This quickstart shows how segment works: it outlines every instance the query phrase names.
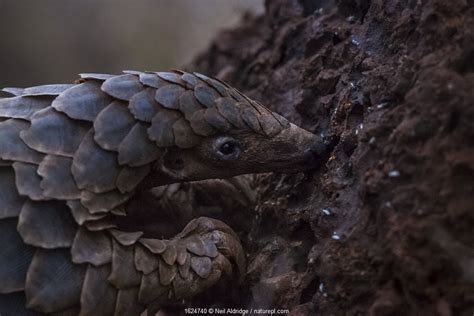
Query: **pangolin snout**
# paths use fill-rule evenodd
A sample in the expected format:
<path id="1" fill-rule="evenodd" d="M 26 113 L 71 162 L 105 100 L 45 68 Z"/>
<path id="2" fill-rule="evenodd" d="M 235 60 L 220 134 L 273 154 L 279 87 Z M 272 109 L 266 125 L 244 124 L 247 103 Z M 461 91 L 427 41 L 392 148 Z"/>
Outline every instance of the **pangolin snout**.
<path id="1" fill-rule="evenodd" d="M 293 171 L 298 170 L 298 171 L 318 168 L 327 157 L 329 149 L 325 141 L 320 135 L 317 135 L 294 124 L 290 124 L 290 127 L 284 130 L 278 135 L 273 144 L 273 147 L 277 155 L 275 155 L 279 161 L 285 161 L 287 169 Z"/>

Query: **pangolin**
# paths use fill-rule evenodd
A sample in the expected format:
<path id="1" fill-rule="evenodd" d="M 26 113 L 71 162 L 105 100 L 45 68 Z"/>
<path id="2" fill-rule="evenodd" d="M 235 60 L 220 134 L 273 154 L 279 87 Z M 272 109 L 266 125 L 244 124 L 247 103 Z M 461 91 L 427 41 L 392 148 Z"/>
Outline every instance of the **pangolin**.
<path id="1" fill-rule="evenodd" d="M 227 178 L 235 175 L 268 172 L 294 172 L 316 167 L 324 154 L 325 146 L 319 137 L 290 123 L 284 118 L 221 81 L 196 73 L 177 71 L 169 72 L 149 72 L 127 71 L 120 75 L 82 74 L 75 84 L 49 85 L 26 88 L 5 88 L 14 96 L 0 99 L 0 295 L 0 315 L 7 316 L 48 314 L 63 315 L 138 315 L 145 309 L 156 310 L 167 302 L 194 296 L 215 284 L 223 274 L 244 275 L 245 263 L 242 247 L 235 232 L 222 221 L 203 217 L 195 218 L 176 236 L 166 239 L 155 238 L 140 231 L 123 231 L 117 227 L 115 218 L 126 219 L 129 206 L 137 207 L 142 193 L 166 184 L 206 179 Z"/>

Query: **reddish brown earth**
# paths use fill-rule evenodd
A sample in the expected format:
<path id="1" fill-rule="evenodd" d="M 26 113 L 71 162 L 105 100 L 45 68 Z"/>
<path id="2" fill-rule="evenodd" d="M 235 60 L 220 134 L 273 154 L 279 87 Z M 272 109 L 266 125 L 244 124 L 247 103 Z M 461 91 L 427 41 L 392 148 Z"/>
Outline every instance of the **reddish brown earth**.
<path id="1" fill-rule="evenodd" d="M 260 183 L 261 201 L 254 217 L 249 217 L 248 231 L 241 231 L 250 264 L 244 285 L 224 291 L 228 304 L 251 307 L 287 308 L 295 315 L 474 315 L 474 0 L 334 0 L 273 0 L 266 3 L 267 14 L 261 17 L 247 17 L 240 27 L 220 34 L 207 52 L 197 59 L 194 69 L 220 77 L 310 131 L 324 135 L 333 147 L 330 157 L 321 170 L 303 175 L 274 175 Z M 194 303 L 217 304 L 222 296 Z"/>

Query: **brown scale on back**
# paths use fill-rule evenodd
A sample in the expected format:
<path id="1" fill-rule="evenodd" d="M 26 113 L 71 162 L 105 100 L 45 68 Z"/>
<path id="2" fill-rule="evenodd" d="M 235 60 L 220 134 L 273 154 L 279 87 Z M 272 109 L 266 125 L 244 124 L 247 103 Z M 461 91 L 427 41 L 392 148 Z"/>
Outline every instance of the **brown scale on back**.
<path id="1" fill-rule="evenodd" d="M 34 315 L 38 313 L 59 313 L 89 315 L 138 315 L 145 309 L 153 311 L 170 302 L 192 297 L 215 284 L 224 274 L 242 276 L 245 271 L 244 252 L 234 231 L 222 221 L 203 217 L 192 220 L 177 236 L 159 240 L 153 233 L 130 229 L 123 231 L 117 227 L 117 218 L 124 222 L 132 204 L 136 207 L 142 194 L 157 186 L 186 181 L 231 177 L 235 175 L 274 171 L 293 172 L 316 167 L 325 147 L 318 137 L 289 123 L 283 118 L 224 83 L 197 73 L 175 72 L 129 72 L 121 75 L 83 74 L 76 84 L 4 89 L 15 96 L 0 100 L 0 234 L 2 241 L 0 252 L 0 315 Z"/>

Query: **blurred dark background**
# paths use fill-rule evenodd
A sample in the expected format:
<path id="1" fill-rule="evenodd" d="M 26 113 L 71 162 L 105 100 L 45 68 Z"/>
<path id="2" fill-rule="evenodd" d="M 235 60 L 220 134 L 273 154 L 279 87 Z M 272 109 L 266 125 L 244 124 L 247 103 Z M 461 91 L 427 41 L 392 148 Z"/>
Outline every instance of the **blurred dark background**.
<path id="1" fill-rule="evenodd" d="M 166 70 L 170 68 L 177 68 L 190 62 L 194 56 L 205 49 L 219 30 L 237 24 L 244 13 L 262 14 L 264 10 L 262 0 L 69 0 L 0 0 L 0 87 L 13 86 L 21 87 L 51 83 L 61 83 L 75 81 L 78 73 L 88 72 L 118 73 L 123 69 L 146 70 Z"/>

